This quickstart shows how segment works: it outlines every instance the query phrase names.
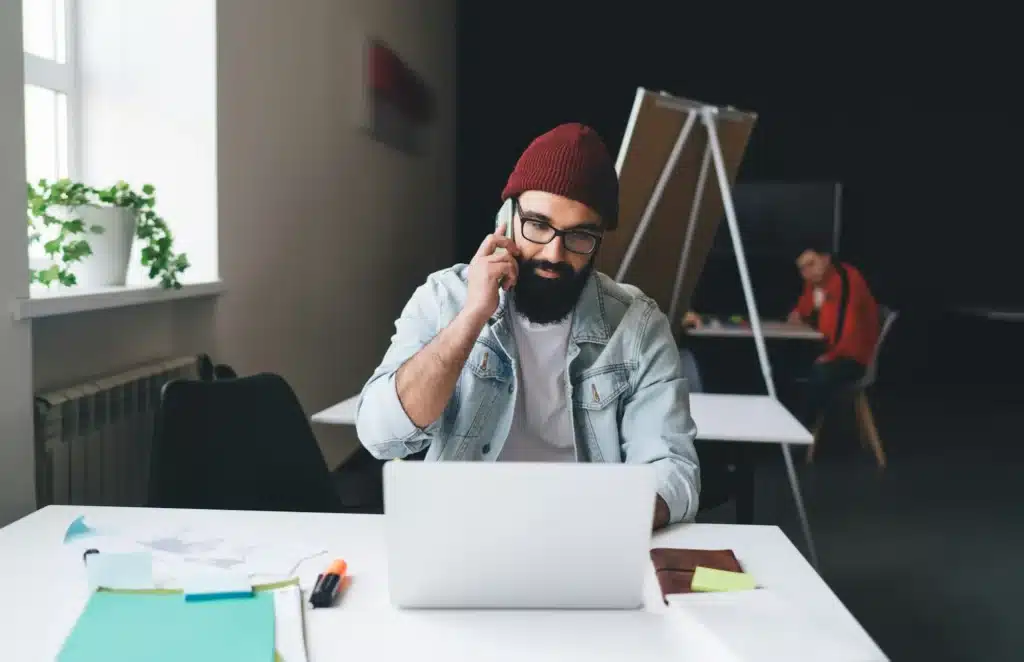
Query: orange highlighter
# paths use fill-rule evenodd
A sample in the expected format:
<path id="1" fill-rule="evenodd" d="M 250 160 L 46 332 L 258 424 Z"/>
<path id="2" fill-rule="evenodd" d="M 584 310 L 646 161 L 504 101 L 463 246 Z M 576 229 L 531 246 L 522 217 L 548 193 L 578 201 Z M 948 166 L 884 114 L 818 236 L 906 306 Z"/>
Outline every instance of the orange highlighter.
<path id="1" fill-rule="evenodd" d="M 325 572 L 319 575 L 310 596 L 310 602 L 313 608 L 328 607 L 333 604 L 339 592 L 347 571 L 347 565 L 345 560 L 339 559 L 333 562 Z"/>

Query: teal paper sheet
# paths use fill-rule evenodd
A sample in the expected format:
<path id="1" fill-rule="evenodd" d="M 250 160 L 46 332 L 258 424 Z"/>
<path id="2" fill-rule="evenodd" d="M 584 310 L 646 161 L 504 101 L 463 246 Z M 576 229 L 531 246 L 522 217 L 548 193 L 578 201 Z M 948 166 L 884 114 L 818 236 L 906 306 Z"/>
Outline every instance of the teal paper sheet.
<path id="1" fill-rule="evenodd" d="M 272 662 L 274 658 L 274 600 L 271 592 L 258 593 L 247 598 L 200 602 L 186 602 L 182 593 L 156 593 L 99 591 L 91 596 L 58 657 L 58 662 L 190 662 Z"/>

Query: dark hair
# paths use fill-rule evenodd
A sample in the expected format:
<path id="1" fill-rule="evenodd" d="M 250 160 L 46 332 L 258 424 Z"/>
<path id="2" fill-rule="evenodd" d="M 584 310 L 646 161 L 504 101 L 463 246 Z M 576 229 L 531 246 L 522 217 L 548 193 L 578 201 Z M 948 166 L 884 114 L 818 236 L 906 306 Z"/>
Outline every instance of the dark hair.
<path id="1" fill-rule="evenodd" d="M 832 256 L 832 247 L 825 242 L 821 241 L 814 241 L 812 242 L 808 242 L 798 255 L 809 250 L 821 255 L 825 255 Z"/>

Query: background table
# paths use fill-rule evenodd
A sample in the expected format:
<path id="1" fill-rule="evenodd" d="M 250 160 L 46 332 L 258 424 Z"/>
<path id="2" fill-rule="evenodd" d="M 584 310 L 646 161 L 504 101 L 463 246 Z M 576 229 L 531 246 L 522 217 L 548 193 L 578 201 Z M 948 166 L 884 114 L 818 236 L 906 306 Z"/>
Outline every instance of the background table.
<path id="1" fill-rule="evenodd" d="M 691 414 L 698 427 L 698 439 L 728 442 L 779 443 L 807 446 L 813 444 L 813 436 L 780 402 L 766 395 L 692 393 L 690 397 Z M 319 424 L 354 425 L 359 398 L 357 394 L 313 415 L 310 420 Z"/>
<path id="2" fill-rule="evenodd" d="M 812 340 L 824 340 L 824 335 L 812 327 L 802 324 L 794 324 L 782 321 L 761 320 L 762 335 L 767 339 Z M 687 335 L 695 337 L 720 338 L 753 338 L 753 330 L 748 326 L 709 323 L 697 328 L 687 329 Z"/>
<path id="3" fill-rule="evenodd" d="M 355 395 L 313 415 L 310 419 L 316 423 L 332 425 L 355 425 L 356 412 L 360 397 L 359 395 Z"/>
<path id="4" fill-rule="evenodd" d="M 63 533 L 76 515 L 85 514 L 88 522 L 116 530 L 160 522 L 170 529 L 190 526 L 224 535 L 304 542 L 327 548 L 327 556 L 302 563 L 298 573 L 303 587 L 309 589 L 330 558 L 346 558 L 353 581 L 334 608 L 307 611 L 305 617 L 307 647 L 310 662 L 345 659 L 421 660 L 426 658 L 449 662 L 489 660 L 628 660 L 632 662 L 674 660 L 714 662 L 717 658 L 704 633 L 677 619 L 669 619 L 651 567 L 645 581 L 646 607 L 638 611 L 399 611 L 388 602 L 384 516 L 50 506 L 0 530 L 0 583 L 6 594 L 0 610 L 0 631 L 6 660 L 52 660 L 89 596 L 81 559 L 62 546 Z M 777 527 L 693 524 L 673 526 L 653 536 L 652 546 L 733 549 L 746 570 L 794 605 L 824 620 L 870 654 L 864 660 L 886 660 L 883 653 Z"/>

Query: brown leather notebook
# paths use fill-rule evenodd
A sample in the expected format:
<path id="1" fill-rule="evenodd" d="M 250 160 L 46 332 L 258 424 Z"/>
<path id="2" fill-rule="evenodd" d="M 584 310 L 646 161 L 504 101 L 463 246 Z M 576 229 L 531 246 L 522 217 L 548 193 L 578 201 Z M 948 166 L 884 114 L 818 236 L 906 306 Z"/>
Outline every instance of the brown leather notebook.
<path id="1" fill-rule="evenodd" d="M 742 573 L 742 568 L 732 550 L 710 550 L 653 548 L 650 554 L 663 597 L 667 601 L 667 596 L 671 594 L 691 593 L 691 585 L 694 572 L 697 566 Z"/>

